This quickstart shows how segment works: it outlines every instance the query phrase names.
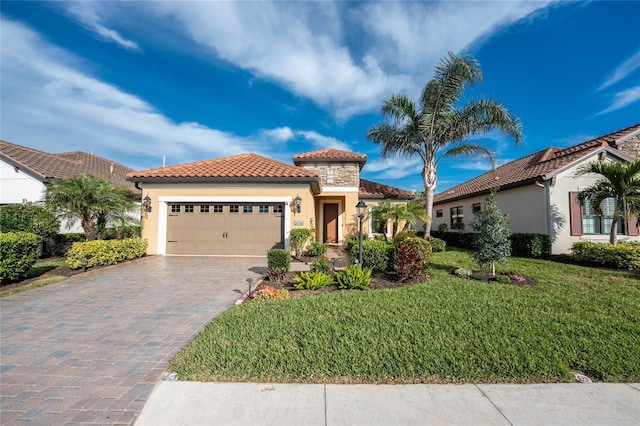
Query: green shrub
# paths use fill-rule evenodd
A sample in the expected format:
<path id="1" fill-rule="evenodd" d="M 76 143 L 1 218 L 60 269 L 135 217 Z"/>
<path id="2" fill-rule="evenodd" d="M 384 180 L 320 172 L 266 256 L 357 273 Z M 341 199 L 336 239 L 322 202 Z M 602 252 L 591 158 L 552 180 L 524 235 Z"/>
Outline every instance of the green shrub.
<path id="1" fill-rule="evenodd" d="M 56 256 L 64 256 L 71 247 L 74 242 L 86 241 L 84 233 L 67 233 L 63 234 L 57 234 L 52 237 L 52 246 L 49 251 L 51 255 Z"/>
<path id="2" fill-rule="evenodd" d="M 480 281 L 485 281 L 488 279 L 488 275 L 483 273 L 472 273 L 471 276 L 472 279 Z"/>
<path id="3" fill-rule="evenodd" d="M 60 229 L 60 224 L 53 214 L 40 206 L 23 204 L 8 204 L 10 205 L 0 206 L 0 232 L 27 232 L 35 234 L 44 239 L 56 235 Z"/>
<path id="4" fill-rule="evenodd" d="M 306 228 L 295 228 L 290 231 L 290 243 L 295 255 L 296 259 L 300 258 L 303 252 L 306 242 L 311 238 L 312 234 L 311 230 Z"/>
<path id="5" fill-rule="evenodd" d="M 264 300 L 287 299 L 291 298 L 289 291 L 285 289 L 277 289 L 271 286 L 265 285 L 261 285 L 253 294 L 253 299 L 258 300 Z"/>
<path id="6" fill-rule="evenodd" d="M 504 284 L 507 284 L 511 282 L 511 280 L 509 276 L 503 275 L 496 275 L 496 276 L 492 278 L 497 282 Z"/>
<path id="7" fill-rule="evenodd" d="M 416 237 L 406 237 L 401 244 L 406 244 L 411 246 L 417 249 L 421 256 L 425 269 L 431 261 L 432 253 L 432 247 L 430 242 L 422 238 Z M 400 246 L 397 243 L 396 246 Z"/>
<path id="8" fill-rule="evenodd" d="M 429 242 L 431 243 L 432 251 L 435 252 L 443 252 L 445 251 L 446 243 L 444 240 L 438 238 L 434 238 Z"/>
<path id="9" fill-rule="evenodd" d="M 454 276 L 455 275 L 462 276 L 470 276 L 472 275 L 472 271 L 467 269 L 462 268 L 458 268 L 453 271 Z"/>
<path id="10" fill-rule="evenodd" d="M 284 270 L 285 273 L 290 270 L 291 262 L 292 259 L 290 250 L 282 249 L 272 249 L 267 252 L 268 269 L 273 269 Z"/>
<path id="11" fill-rule="evenodd" d="M 640 244 L 632 242 L 621 242 L 616 245 L 605 243 L 597 243 L 582 241 L 573 244 L 572 248 L 574 260 L 593 263 L 623 269 L 640 269 Z"/>
<path id="12" fill-rule="evenodd" d="M 446 232 L 432 231 L 432 236 L 439 238 L 445 241 L 447 245 L 460 248 L 473 249 L 473 244 L 477 234 L 475 233 L 451 232 Z"/>
<path id="13" fill-rule="evenodd" d="M 394 245 L 390 242 L 374 240 L 363 240 L 362 262 L 362 266 L 370 268 L 375 272 L 384 272 L 390 270 L 393 266 L 393 257 L 395 249 Z M 359 257 L 359 247 L 357 244 L 352 250 L 351 262 L 354 263 Z"/>
<path id="14" fill-rule="evenodd" d="M 449 229 L 447 224 L 445 223 L 441 223 L 438 227 L 438 231 L 442 233 L 444 233 L 448 231 Z"/>
<path id="15" fill-rule="evenodd" d="M 17 280 L 23 277 L 31 268 L 35 264 L 38 257 L 38 248 L 41 241 L 41 237 L 33 233 L 21 232 L 9 232 L 7 233 L 0 233 L 0 282 Z"/>
<path id="16" fill-rule="evenodd" d="M 532 258 L 539 258 L 547 256 L 551 254 L 551 241 L 548 235 L 544 234 L 528 233 L 513 233 L 510 237 L 511 242 L 512 256 Z"/>
<path id="17" fill-rule="evenodd" d="M 355 236 L 357 237 L 352 237 L 347 240 L 346 245 L 346 251 L 352 254 L 356 251 L 358 250 L 359 242 L 359 237 Z M 363 243 L 367 240 L 363 238 Z"/>
<path id="18" fill-rule="evenodd" d="M 361 265 L 352 265 L 335 274 L 335 280 L 340 289 L 359 289 L 364 290 L 371 284 L 371 274 L 372 270 L 369 268 L 362 268 Z"/>
<path id="19" fill-rule="evenodd" d="M 310 256 L 320 256 L 326 253 L 328 246 L 327 244 L 319 243 L 321 242 L 317 242 L 313 241 L 315 242 L 310 243 L 307 249 Z"/>
<path id="20" fill-rule="evenodd" d="M 423 254 L 417 245 L 413 245 L 406 243 L 401 243 L 396 249 L 394 264 L 397 277 L 400 282 L 410 281 L 414 281 L 420 278 L 425 269 L 425 264 Z"/>
<path id="21" fill-rule="evenodd" d="M 334 283 L 333 279 L 328 275 L 324 273 L 320 272 L 300 272 L 294 279 L 294 288 L 299 290 L 306 289 L 313 290 L 317 290 L 325 287 Z"/>
<path id="22" fill-rule="evenodd" d="M 148 245 L 147 241 L 140 238 L 132 238 L 134 239 L 112 240 L 99 240 L 80 242 L 75 242 L 67 253 L 66 264 L 73 269 L 77 269 L 84 266 L 89 267 L 117 264 L 122 261 L 144 256 Z"/>
<path id="23" fill-rule="evenodd" d="M 328 258 L 322 256 L 313 260 L 311 266 L 311 271 L 321 272 L 327 274 L 331 274 L 333 271 L 333 265 Z"/>
<path id="24" fill-rule="evenodd" d="M 396 246 L 403 242 L 405 239 L 410 238 L 416 238 L 416 232 L 414 231 L 403 231 L 405 232 L 400 232 L 394 237 L 393 242 Z"/>

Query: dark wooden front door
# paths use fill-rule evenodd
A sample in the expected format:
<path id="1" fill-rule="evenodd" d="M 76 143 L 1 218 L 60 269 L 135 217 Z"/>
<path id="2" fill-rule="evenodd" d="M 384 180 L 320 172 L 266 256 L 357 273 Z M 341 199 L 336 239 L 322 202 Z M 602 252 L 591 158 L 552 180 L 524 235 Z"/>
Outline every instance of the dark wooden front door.
<path id="1" fill-rule="evenodd" d="M 323 214 L 324 220 L 324 243 L 338 243 L 338 204 L 324 204 L 324 210 Z"/>

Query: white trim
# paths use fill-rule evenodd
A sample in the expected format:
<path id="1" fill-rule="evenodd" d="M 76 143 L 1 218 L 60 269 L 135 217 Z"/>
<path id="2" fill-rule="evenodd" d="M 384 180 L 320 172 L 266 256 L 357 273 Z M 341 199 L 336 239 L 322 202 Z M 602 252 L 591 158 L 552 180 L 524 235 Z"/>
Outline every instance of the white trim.
<path id="1" fill-rule="evenodd" d="M 623 142 L 637 135 L 640 135 L 640 130 L 637 130 L 625 135 L 614 141 L 614 142 L 616 146 L 621 142 Z"/>
<path id="2" fill-rule="evenodd" d="M 158 196 L 158 209 L 157 250 L 158 255 L 166 255 L 167 233 L 167 224 L 168 202 L 214 202 L 237 203 L 245 202 L 282 203 L 289 207 L 293 201 L 293 197 L 281 196 L 277 197 L 255 196 L 257 197 L 239 196 Z M 284 227 L 283 231 L 284 245 L 284 249 L 290 249 L 291 213 L 291 208 L 284 208 Z"/>
<path id="3" fill-rule="evenodd" d="M 355 192 L 356 194 L 359 190 L 359 187 L 328 187 L 322 186 L 322 193 L 338 193 L 340 192 L 345 193 L 343 192 L 351 193 Z"/>
<path id="4" fill-rule="evenodd" d="M 565 171 L 574 167 L 579 164 L 589 160 L 603 152 L 605 152 L 611 156 L 627 162 L 632 162 L 633 159 L 622 152 L 618 150 L 607 145 L 600 148 L 582 156 L 562 167 L 550 173 L 543 176 L 543 180 L 548 180 L 557 175 Z"/>
<path id="5" fill-rule="evenodd" d="M 284 202 L 284 203 L 293 201 L 293 197 L 281 196 L 277 197 L 271 196 L 200 196 L 159 196 L 157 201 L 164 202 L 251 202 Z"/>

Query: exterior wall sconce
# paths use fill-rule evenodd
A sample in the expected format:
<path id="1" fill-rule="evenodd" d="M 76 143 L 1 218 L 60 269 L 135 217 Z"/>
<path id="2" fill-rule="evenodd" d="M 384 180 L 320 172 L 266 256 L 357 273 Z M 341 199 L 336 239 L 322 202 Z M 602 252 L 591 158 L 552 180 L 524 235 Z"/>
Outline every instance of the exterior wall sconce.
<path id="1" fill-rule="evenodd" d="M 363 232 L 363 220 L 366 214 L 367 206 L 364 201 L 360 200 L 356 206 L 357 212 L 357 216 L 359 220 L 359 254 L 358 258 L 359 264 L 362 268 L 362 254 L 363 248 L 362 250 Z"/>
<path id="2" fill-rule="evenodd" d="M 151 199 L 148 195 L 146 195 L 143 200 L 142 206 L 146 211 L 147 212 L 152 212 Z"/>
<path id="3" fill-rule="evenodd" d="M 294 199 L 294 204 L 296 213 L 300 213 L 301 211 L 301 202 L 302 200 L 300 196 L 298 194 Z"/>

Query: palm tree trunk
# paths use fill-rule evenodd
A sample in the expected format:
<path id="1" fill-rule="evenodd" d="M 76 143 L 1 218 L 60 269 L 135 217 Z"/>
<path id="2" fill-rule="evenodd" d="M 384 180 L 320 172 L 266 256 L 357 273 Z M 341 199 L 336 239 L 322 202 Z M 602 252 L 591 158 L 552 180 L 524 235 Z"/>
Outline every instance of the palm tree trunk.
<path id="1" fill-rule="evenodd" d="M 436 169 L 435 165 L 433 161 L 425 164 L 422 175 L 425 191 L 425 208 L 428 218 L 428 223 L 425 229 L 425 233 L 424 237 L 429 238 L 430 236 L 432 219 L 434 192 L 436 184 Z"/>
<path id="2" fill-rule="evenodd" d="M 83 228 L 86 240 L 90 241 L 96 239 L 96 234 L 95 225 L 92 219 L 83 219 L 81 223 L 82 228 Z"/>
<path id="3" fill-rule="evenodd" d="M 611 225 L 610 232 L 610 242 L 613 246 L 617 244 L 617 224 L 619 219 L 618 218 L 614 218 Z"/>

